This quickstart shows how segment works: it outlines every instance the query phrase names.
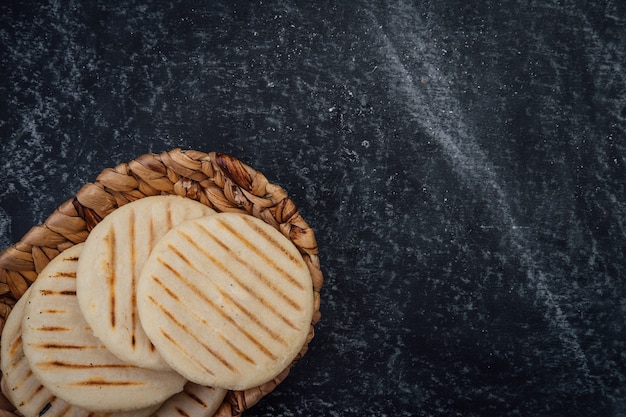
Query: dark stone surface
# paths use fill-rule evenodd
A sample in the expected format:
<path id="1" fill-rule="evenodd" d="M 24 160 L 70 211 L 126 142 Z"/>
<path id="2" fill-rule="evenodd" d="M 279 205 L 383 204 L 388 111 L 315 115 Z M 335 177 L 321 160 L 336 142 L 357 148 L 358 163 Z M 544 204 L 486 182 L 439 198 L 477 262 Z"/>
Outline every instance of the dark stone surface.
<path id="1" fill-rule="evenodd" d="M 231 153 L 286 188 L 317 234 L 325 276 L 321 321 L 308 355 L 278 389 L 249 412 L 248 416 L 626 416 L 626 262 L 624 257 L 626 237 L 626 7 L 622 1 L 523 1 L 470 3 L 458 0 L 410 2 L 394 0 L 387 2 L 135 2 L 4 1 L 0 5 L 0 247 L 9 246 L 106 167 L 174 147 Z"/>

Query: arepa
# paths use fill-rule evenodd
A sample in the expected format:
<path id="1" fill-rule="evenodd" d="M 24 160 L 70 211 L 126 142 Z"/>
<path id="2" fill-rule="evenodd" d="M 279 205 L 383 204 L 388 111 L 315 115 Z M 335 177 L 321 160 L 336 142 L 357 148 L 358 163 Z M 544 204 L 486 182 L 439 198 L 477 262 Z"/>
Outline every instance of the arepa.
<path id="1" fill-rule="evenodd" d="M 160 406 L 158 404 L 149 408 L 127 412 L 107 413 L 94 413 L 72 405 L 55 396 L 45 387 L 39 381 L 32 372 L 28 362 L 24 355 L 22 344 L 22 322 L 24 309 L 31 290 L 30 287 L 23 296 L 17 302 L 8 317 L 2 332 L 2 341 L 0 352 L 2 367 L 2 392 L 23 416 L 36 417 L 42 416 L 49 417 L 148 417 Z"/>
<path id="2" fill-rule="evenodd" d="M 94 335 L 82 316 L 76 297 L 76 271 L 83 244 L 79 244 L 69 248 L 50 261 L 32 285 L 24 310 L 22 324 L 22 339 L 24 354 L 34 375 L 51 393 L 67 402 L 90 411 L 105 412 L 130 411 L 160 405 L 172 395 L 181 391 L 186 381 L 177 373 L 142 369 L 122 361 L 112 354 Z"/>
<path id="3" fill-rule="evenodd" d="M 87 322 L 95 334 L 111 352 L 124 361 L 142 367 L 159 370 L 169 369 L 145 334 L 139 322 L 135 302 L 135 286 L 141 270 L 153 247 L 159 239 L 174 226 L 184 220 L 215 213 L 211 208 L 194 200 L 177 196 L 151 196 L 127 204 L 115 210 L 94 227 L 86 240 L 83 254 L 78 264 L 77 296 L 80 307 Z"/>
<path id="4" fill-rule="evenodd" d="M 305 262 L 295 246 L 275 228 L 252 216 L 234 213 L 220 213 L 183 222 L 167 233 L 157 244 L 146 262 L 137 286 L 137 304 L 140 319 L 147 335 L 170 366 L 191 381 L 201 385 L 237 390 L 251 388 L 272 379 L 290 364 L 304 344 L 311 325 L 313 306 L 313 296 L 311 276 Z"/>

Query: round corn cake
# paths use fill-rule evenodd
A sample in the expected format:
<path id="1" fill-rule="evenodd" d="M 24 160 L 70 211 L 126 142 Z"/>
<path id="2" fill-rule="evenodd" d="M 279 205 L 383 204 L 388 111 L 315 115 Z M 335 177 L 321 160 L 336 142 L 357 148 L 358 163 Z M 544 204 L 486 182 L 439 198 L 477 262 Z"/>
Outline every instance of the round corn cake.
<path id="1" fill-rule="evenodd" d="M 82 315 L 76 297 L 76 271 L 83 244 L 78 244 L 59 254 L 42 271 L 32 286 L 24 310 L 22 324 L 22 344 L 25 356 L 35 377 L 54 395 L 72 404 L 90 411 L 105 412 L 130 411 L 160 405 L 172 395 L 181 391 L 186 381 L 183 377 L 174 372 L 158 371 L 140 368 L 122 361 L 110 352 L 92 332 Z"/>
<path id="2" fill-rule="evenodd" d="M 145 334 L 138 319 L 135 300 L 136 294 L 136 283 L 145 261 L 158 240 L 175 225 L 187 219 L 215 213 L 212 209 L 194 200 L 177 196 L 151 196 L 127 204 L 115 210 L 96 225 L 87 238 L 82 256 L 78 263 L 77 295 L 80 308 L 87 322 L 95 334 L 111 352 L 124 361 L 145 368 L 160 370 L 170 370 Z"/>
<path id="3" fill-rule="evenodd" d="M 275 228 L 252 216 L 235 213 L 221 213 L 186 221 L 173 228 L 158 242 L 145 264 L 137 285 L 137 307 L 144 330 L 163 358 L 173 369 L 197 384 L 235 390 L 242 390 L 259 385 L 272 379 L 289 365 L 303 346 L 310 328 L 314 303 L 310 273 L 301 255 L 295 246 Z"/>

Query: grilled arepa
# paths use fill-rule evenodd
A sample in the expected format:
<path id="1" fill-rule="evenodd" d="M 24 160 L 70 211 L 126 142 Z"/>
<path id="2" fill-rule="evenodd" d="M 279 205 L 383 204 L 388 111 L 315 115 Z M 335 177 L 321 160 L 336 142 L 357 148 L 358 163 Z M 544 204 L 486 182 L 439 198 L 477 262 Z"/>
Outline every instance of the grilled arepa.
<path id="1" fill-rule="evenodd" d="M 124 362 L 111 353 L 92 332 L 81 313 L 76 296 L 76 271 L 83 244 L 78 244 L 59 254 L 43 269 L 32 286 L 31 293 L 24 308 L 22 327 L 23 350 L 34 376 L 54 395 L 72 404 L 91 411 L 105 412 L 129 411 L 160 405 L 172 395 L 182 390 L 186 380 L 176 373 L 143 369 Z"/>
<path id="2" fill-rule="evenodd" d="M 22 344 L 22 324 L 24 308 L 31 290 L 30 288 L 16 304 L 8 317 L 2 332 L 2 343 L 0 353 L 2 368 L 2 392 L 22 415 L 29 417 L 43 416 L 48 417 L 146 417 L 151 415 L 159 405 L 140 410 L 136 410 L 128 412 L 106 413 L 95 413 L 72 405 L 56 397 L 46 388 L 40 382 L 30 370 L 30 366 L 24 355 Z"/>
<path id="3" fill-rule="evenodd" d="M 293 244 L 275 228 L 252 216 L 233 213 L 220 213 L 183 222 L 167 233 L 156 245 L 144 267 L 137 286 L 137 303 L 140 320 L 147 335 L 170 366 L 191 381 L 201 385 L 237 390 L 242 390 L 259 385 L 275 377 L 290 364 L 302 347 L 309 331 L 313 312 L 313 297 L 311 277 L 303 258 Z"/>
<path id="4" fill-rule="evenodd" d="M 142 367 L 159 370 L 170 370 L 145 334 L 139 322 L 135 302 L 137 280 L 141 270 L 153 247 L 162 236 L 175 225 L 184 220 L 215 213 L 212 209 L 194 200 L 177 196 L 151 196 L 129 203 L 115 210 L 96 225 L 87 238 L 83 255 L 78 264 L 77 294 L 80 307 L 87 322 L 95 334 L 111 352 L 124 361 Z"/>

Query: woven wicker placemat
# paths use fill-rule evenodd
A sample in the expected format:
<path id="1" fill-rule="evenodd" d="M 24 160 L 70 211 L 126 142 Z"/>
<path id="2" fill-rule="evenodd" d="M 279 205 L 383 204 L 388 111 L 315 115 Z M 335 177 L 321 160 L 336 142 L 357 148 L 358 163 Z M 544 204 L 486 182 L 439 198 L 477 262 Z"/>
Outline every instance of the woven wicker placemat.
<path id="1" fill-rule="evenodd" d="M 287 375 L 292 367 L 305 353 L 314 334 L 314 326 L 320 319 L 320 292 L 323 282 L 314 232 L 300 215 L 297 208 L 283 188 L 269 182 L 263 174 L 235 158 L 224 154 L 176 149 L 160 154 L 145 154 L 127 163 L 103 170 L 93 183 L 87 183 L 70 199 L 57 208 L 44 222 L 28 231 L 19 242 L 0 253 L 0 331 L 13 306 L 50 260 L 67 248 L 84 241 L 95 225 L 115 209 L 129 202 L 148 196 L 166 194 L 175 194 L 196 200 L 220 212 L 243 212 L 254 216 L 275 227 L 291 240 L 301 253 L 311 273 L 315 302 L 309 337 L 295 360 L 276 378 L 258 387 L 243 391 L 230 391 L 215 416 L 222 417 L 238 416 L 273 390 Z M 12 411 L 5 398 L 0 398 L 0 417 Z"/>

